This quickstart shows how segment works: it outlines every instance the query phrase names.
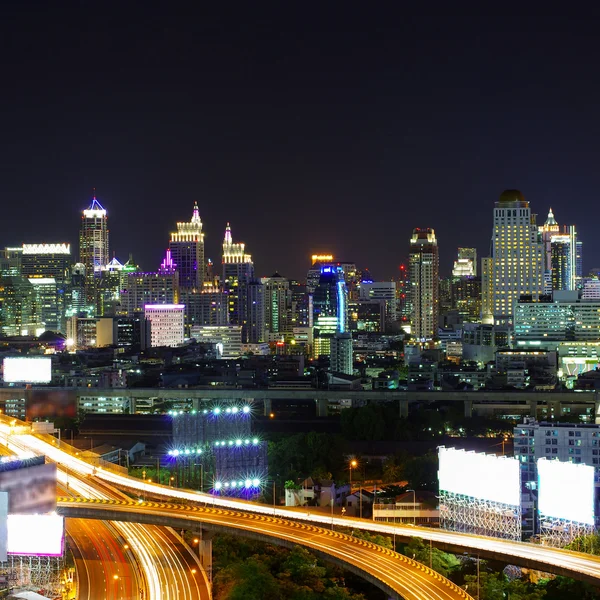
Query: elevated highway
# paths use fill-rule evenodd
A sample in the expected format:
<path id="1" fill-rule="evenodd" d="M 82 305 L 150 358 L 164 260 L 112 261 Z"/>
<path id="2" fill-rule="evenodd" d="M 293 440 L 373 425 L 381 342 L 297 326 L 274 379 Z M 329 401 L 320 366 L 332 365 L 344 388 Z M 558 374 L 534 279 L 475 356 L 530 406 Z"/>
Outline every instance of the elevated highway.
<path id="1" fill-rule="evenodd" d="M 228 533 L 289 547 L 300 544 L 326 559 L 332 561 L 371 582 L 393 598 L 402 598 L 406 600 L 454 600 L 472 598 L 466 592 L 428 567 L 395 552 L 357 538 L 313 525 L 269 516 L 216 508 L 149 502 L 137 502 L 60 498 L 58 511 L 66 517 L 133 522 L 189 529 L 199 532 Z"/>

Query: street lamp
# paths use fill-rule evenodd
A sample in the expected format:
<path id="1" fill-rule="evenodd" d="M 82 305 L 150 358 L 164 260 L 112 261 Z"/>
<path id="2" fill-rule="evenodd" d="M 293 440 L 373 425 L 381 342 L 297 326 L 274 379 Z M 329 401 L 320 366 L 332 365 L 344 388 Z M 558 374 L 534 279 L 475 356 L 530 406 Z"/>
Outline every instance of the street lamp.
<path id="1" fill-rule="evenodd" d="M 413 494 L 413 526 L 416 526 L 416 494 L 415 490 L 411 489 L 409 489 L 405 491 L 408 492 L 412 492 Z"/>
<path id="2" fill-rule="evenodd" d="M 353 459 L 352 459 L 349 464 L 349 470 L 350 490 L 350 495 L 352 495 L 352 468 L 357 468 L 358 464 L 357 460 Z M 361 511 L 362 509 L 362 502 L 361 504 Z"/>
<path id="3" fill-rule="evenodd" d="M 175 479 L 175 477 L 171 476 L 169 479 L 169 487 L 172 487 L 173 486 L 173 482 Z"/>

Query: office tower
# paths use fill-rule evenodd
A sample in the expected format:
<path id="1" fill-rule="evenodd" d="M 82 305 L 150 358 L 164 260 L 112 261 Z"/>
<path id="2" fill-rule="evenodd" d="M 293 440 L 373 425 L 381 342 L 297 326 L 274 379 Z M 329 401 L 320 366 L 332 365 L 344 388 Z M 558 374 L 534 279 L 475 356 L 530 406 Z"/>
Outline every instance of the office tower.
<path id="1" fill-rule="evenodd" d="M 494 208 L 494 225 L 492 235 L 492 256 L 482 261 L 482 301 L 485 308 L 491 312 L 490 318 L 497 324 L 511 324 L 515 305 L 521 296 L 527 296 L 537 301 L 543 293 L 544 281 L 544 247 L 529 204 L 519 190 L 506 190 L 501 195 Z"/>
<path id="2" fill-rule="evenodd" d="M 238 359 L 242 354 L 241 348 L 242 344 L 242 327 L 237 325 L 221 325 L 219 326 L 194 326 L 191 330 L 191 337 L 201 344 L 208 344 L 215 347 L 216 353 L 218 359 Z"/>
<path id="3" fill-rule="evenodd" d="M 454 263 L 452 274 L 453 277 L 476 276 L 477 274 L 477 252 L 475 248 L 458 248 L 458 254 L 457 259 Z"/>
<path id="4" fill-rule="evenodd" d="M 176 347 L 182 345 L 184 341 L 184 306 L 180 304 L 147 304 L 144 308 L 144 316 L 150 323 L 150 347 Z"/>
<path id="5" fill-rule="evenodd" d="M 42 278 L 54 278 L 58 284 L 66 283 L 70 278 L 70 269 L 72 262 L 70 244 L 62 243 L 55 244 L 23 244 L 21 256 L 21 273 L 24 277 L 31 278 L 41 277 Z"/>
<path id="6" fill-rule="evenodd" d="M 244 343 L 248 342 L 248 285 L 254 278 L 254 267 L 251 255 L 246 253 L 244 242 L 234 243 L 230 225 L 227 223 L 223 244 L 222 267 L 222 278 L 223 286 L 229 297 L 229 324 L 242 326 L 242 339 Z"/>
<path id="7" fill-rule="evenodd" d="M 360 301 L 377 300 L 383 300 L 385 308 L 386 323 L 388 327 L 398 319 L 396 294 L 397 296 L 396 281 L 390 281 L 375 282 L 371 280 L 365 281 L 363 272 L 363 280 L 360 284 L 358 298 Z"/>
<path id="8" fill-rule="evenodd" d="M 0 278 L 0 330 L 3 336 L 9 337 L 14 336 L 37 336 L 44 332 L 38 312 L 38 304 L 34 287 L 26 278 L 19 276 L 5 276 Z"/>
<path id="9" fill-rule="evenodd" d="M 432 340 L 438 333 L 439 307 L 439 262 L 438 247 L 434 230 L 429 228 L 423 229 L 415 228 L 413 232 L 410 243 L 409 268 L 409 274 L 411 286 L 412 307 L 411 322 L 411 334 L 414 339 L 424 342 Z"/>
<path id="10" fill-rule="evenodd" d="M 179 304 L 179 291 L 178 272 L 174 270 L 166 270 L 157 272 L 145 272 L 128 273 L 126 286 L 121 295 L 121 302 L 123 313 L 130 317 L 139 316 L 144 310 L 145 304 Z"/>
<path id="11" fill-rule="evenodd" d="M 107 225 L 107 212 L 94 195 L 89 208 L 83 211 L 79 240 L 79 262 L 85 266 L 86 288 L 86 303 L 93 306 L 95 302 L 95 283 L 94 279 L 100 271 L 101 267 L 109 263 L 109 231 Z"/>
<path id="12" fill-rule="evenodd" d="M 306 284 L 294 280 L 290 280 L 291 304 L 291 313 L 292 327 L 309 327 L 309 296 Z"/>
<path id="13" fill-rule="evenodd" d="M 451 285 L 452 309 L 457 311 L 461 321 L 463 322 L 475 323 L 480 321 L 482 305 L 481 295 L 482 283 L 480 277 L 468 276 L 454 277 Z"/>
<path id="14" fill-rule="evenodd" d="M 331 339 L 338 333 L 346 333 L 348 329 L 348 295 L 342 267 L 332 266 L 322 266 L 320 278 L 313 295 L 313 316 L 314 334 L 313 353 L 315 357 L 331 355 Z"/>
<path id="15" fill-rule="evenodd" d="M 306 284 L 308 293 L 310 294 L 314 293 L 316 286 L 318 285 L 321 274 L 321 268 L 324 266 L 333 264 L 334 258 L 332 254 L 313 254 L 311 258 L 311 267 L 307 274 Z"/>
<path id="16" fill-rule="evenodd" d="M 331 340 L 330 370 L 333 372 L 351 375 L 353 374 L 353 350 L 352 335 L 349 333 L 336 333 Z"/>
<path id="17" fill-rule="evenodd" d="M 291 303 L 291 294 L 289 281 L 277 272 L 270 277 L 261 278 L 261 282 L 264 286 L 265 326 L 268 338 L 268 341 L 276 341 L 286 334 L 291 334 L 292 330 Z"/>
<path id="18" fill-rule="evenodd" d="M 197 203 L 195 201 L 191 222 L 177 222 L 177 232 L 172 232 L 169 247 L 172 262 L 179 274 L 179 285 L 182 290 L 192 289 L 200 291 L 205 279 L 204 242 L 204 234 L 202 230 L 202 224 Z"/>
<path id="19" fill-rule="evenodd" d="M 265 316 L 266 312 L 265 303 L 265 286 L 259 281 L 250 281 L 247 288 L 248 292 L 247 296 L 248 306 L 247 315 L 248 313 L 248 327 L 247 342 L 255 344 L 265 342 L 266 338 L 266 331 Z"/>
<path id="20" fill-rule="evenodd" d="M 32 284 L 36 293 L 40 319 L 46 330 L 66 333 L 65 311 L 67 307 L 68 289 L 70 282 L 71 253 L 69 244 L 63 243 L 61 244 L 23 244 L 21 259 L 21 272 Z"/>
<path id="21" fill-rule="evenodd" d="M 192 327 L 196 326 L 209 325 L 228 325 L 228 293 L 218 286 L 209 285 L 206 281 L 201 292 L 186 290 L 180 290 L 180 302 L 186 305 L 186 335 L 190 333 Z"/>
<path id="22" fill-rule="evenodd" d="M 307 274 L 307 290 L 309 294 L 313 293 L 318 283 L 324 266 L 333 266 L 341 268 L 344 275 L 344 278 L 350 299 L 357 299 L 358 284 L 359 278 L 355 263 L 335 261 L 333 255 L 329 254 L 320 254 L 318 255 L 312 255 L 312 265 Z"/>
<path id="23" fill-rule="evenodd" d="M 556 235 L 560 233 L 560 228 L 553 213 L 552 209 L 551 207 L 544 225 L 538 227 L 538 231 L 541 235 L 543 247 L 544 257 L 543 268 L 546 273 L 552 270 L 551 262 L 551 246 L 552 236 Z"/>
<path id="24" fill-rule="evenodd" d="M 8 248 L 8 247 L 0 251 L 0 276 L 17 276 L 21 275 L 21 263 L 23 250 L 22 247 L 14 248 Z"/>

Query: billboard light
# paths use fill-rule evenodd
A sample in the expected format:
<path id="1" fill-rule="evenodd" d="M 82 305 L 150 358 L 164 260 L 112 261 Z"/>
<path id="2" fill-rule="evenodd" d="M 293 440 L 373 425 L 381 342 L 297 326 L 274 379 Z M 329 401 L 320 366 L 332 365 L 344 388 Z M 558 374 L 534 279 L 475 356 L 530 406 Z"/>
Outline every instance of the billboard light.
<path id="1" fill-rule="evenodd" d="M 51 370 L 52 359 L 49 357 L 40 356 L 38 357 L 5 357 L 3 360 L 3 378 L 5 383 L 30 383 L 35 384 L 50 383 L 52 379 Z"/>
<path id="2" fill-rule="evenodd" d="M 519 460 L 511 457 L 501 457 L 481 453 L 469 452 L 441 446 L 439 450 L 439 468 L 438 475 L 440 491 L 444 491 L 452 493 L 489 501 L 516 506 L 520 506 L 520 493 L 521 489 Z"/>
<path id="3" fill-rule="evenodd" d="M 540 458 L 537 462 L 539 492 L 538 493 L 538 509 L 541 515 L 592 525 L 595 523 L 594 504 L 594 467 L 586 465 Z"/>
<path id="4" fill-rule="evenodd" d="M 8 538 L 7 553 L 13 555 L 54 556 L 62 556 L 64 548 L 64 518 L 57 515 L 25 515 L 9 514 L 7 523 L 8 527 Z"/>

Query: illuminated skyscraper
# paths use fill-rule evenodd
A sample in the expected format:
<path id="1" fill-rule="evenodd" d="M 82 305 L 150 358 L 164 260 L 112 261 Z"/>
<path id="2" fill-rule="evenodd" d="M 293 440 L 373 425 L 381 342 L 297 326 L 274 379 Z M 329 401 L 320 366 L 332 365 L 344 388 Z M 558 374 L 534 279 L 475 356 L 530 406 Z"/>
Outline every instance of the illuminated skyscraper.
<path id="1" fill-rule="evenodd" d="M 482 263 L 482 280 L 483 306 L 485 310 L 490 310 L 494 324 L 512 324 L 514 307 L 521 296 L 527 296 L 536 302 L 544 290 L 544 248 L 541 235 L 535 221 L 535 215 L 531 213 L 529 204 L 519 190 L 505 190 L 495 204 L 494 215 L 494 225 L 492 235 L 492 256 Z"/>
<path id="2" fill-rule="evenodd" d="M 270 337 L 267 341 L 275 341 L 285 334 L 290 334 L 292 330 L 291 307 L 291 294 L 289 281 L 277 272 L 270 277 L 261 278 L 261 282 L 264 286 L 265 322 L 267 333 Z"/>
<path id="3" fill-rule="evenodd" d="M 95 302 L 95 276 L 100 273 L 101 268 L 109 263 L 109 231 L 107 225 L 107 212 L 94 195 L 89 208 L 83 211 L 79 240 L 79 262 L 85 266 L 86 288 L 86 303 L 92 306 Z"/>
<path id="4" fill-rule="evenodd" d="M 416 228 L 413 232 L 410 243 L 409 268 L 409 274 L 411 289 L 412 310 L 411 315 L 411 336 L 420 341 L 430 341 L 438 334 L 439 310 L 439 258 L 437 241 L 433 229 L 422 229 Z"/>
<path id="5" fill-rule="evenodd" d="M 452 274 L 453 277 L 476 276 L 477 274 L 477 252 L 475 248 L 458 248 L 458 254 L 457 259 L 454 263 Z"/>
<path id="6" fill-rule="evenodd" d="M 182 290 L 194 290 L 201 291 L 205 279 L 204 246 L 204 235 L 197 202 L 195 202 L 191 222 L 177 222 L 177 232 L 172 232 L 169 245 L 172 261 L 179 274 L 179 285 Z"/>
<path id="7" fill-rule="evenodd" d="M 234 243 L 229 223 L 227 223 L 223 244 L 222 267 L 222 281 L 225 290 L 228 294 L 229 310 L 229 325 L 242 325 L 242 340 L 245 344 L 249 340 L 248 327 L 248 286 L 254 278 L 254 268 L 251 255 L 246 253 L 244 242 Z"/>
<path id="8" fill-rule="evenodd" d="M 333 266 L 322 266 L 320 278 L 313 295 L 313 312 L 314 338 L 313 353 L 315 358 L 325 355 L 331 356 L 331 340 L 337 334 L 343 334 L 348 332 L 348 293 L 344 277 L 344 272 L 341 267 Z"/>

